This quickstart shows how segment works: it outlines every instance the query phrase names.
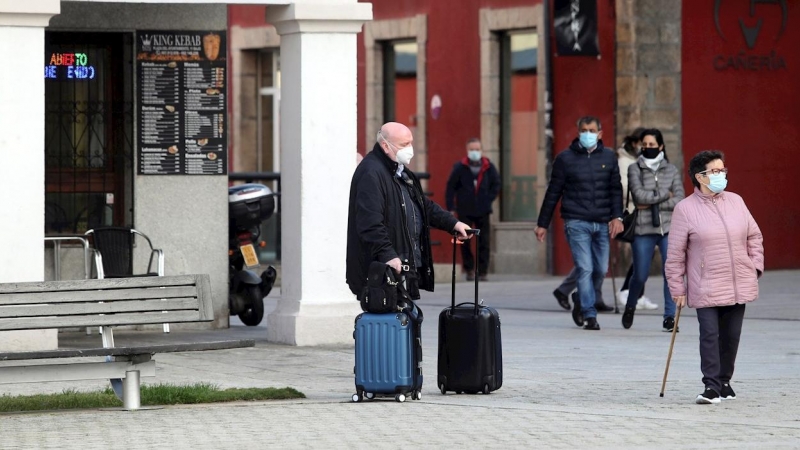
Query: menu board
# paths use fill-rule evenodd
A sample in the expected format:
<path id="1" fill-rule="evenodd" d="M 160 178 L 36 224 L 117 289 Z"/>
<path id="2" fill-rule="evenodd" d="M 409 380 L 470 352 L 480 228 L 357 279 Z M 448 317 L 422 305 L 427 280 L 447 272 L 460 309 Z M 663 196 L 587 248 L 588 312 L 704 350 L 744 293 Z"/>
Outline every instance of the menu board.
<path id="1" fill-rule="evenodd" d="M 143 175 L 227 175 L 227 104 L 226 75 L 226 36 L 224 31 L 137 31 L 138 129 L 138 174 Z"/>

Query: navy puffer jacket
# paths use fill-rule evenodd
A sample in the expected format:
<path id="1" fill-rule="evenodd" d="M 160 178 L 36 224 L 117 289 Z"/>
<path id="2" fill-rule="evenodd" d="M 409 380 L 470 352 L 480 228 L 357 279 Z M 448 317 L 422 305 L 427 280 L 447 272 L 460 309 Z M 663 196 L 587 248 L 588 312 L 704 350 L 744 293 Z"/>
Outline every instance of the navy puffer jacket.
<path id="1" fill-rule="evenodd" d="M 561 214 L 563 219 L 575 219 L 593 222 L 608 222 L 613 218 L 622 217 L 622 189 L 616 153 L 612 150 L 604 147 L 602 141 L 598 141 L 597 148 L 591 153 L 581 146 L 577 137 L 568 149 L 560 153 L 554 161 L 550 180 L 538 219 L 538 226 L 545 228 L 549 227 L 557 203 L 561 199 Z"/>

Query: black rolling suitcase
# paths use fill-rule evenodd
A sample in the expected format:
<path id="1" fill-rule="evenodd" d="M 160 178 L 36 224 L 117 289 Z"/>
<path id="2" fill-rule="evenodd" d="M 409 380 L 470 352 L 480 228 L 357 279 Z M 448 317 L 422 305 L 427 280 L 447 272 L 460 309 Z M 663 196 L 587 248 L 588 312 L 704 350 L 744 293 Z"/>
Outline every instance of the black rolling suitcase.
<path id="1" fill-rule="evenodd" d="M 475 301 L 455 305 L 456 251 L 456 237 L 453 235 L 453 273 L 451 306 L 443 310 L 439 316 L 438 357 L 438 372 L 437 381 L 442 395 L 449 391 L 472 393 L 481 392 L 485 394 L 498 389 L 502 386 L 502 353 L 500 319 L 496 310 L 479 304 L 478 289 L 479 276 L 475 277 Z M 479 257 L 477 241 L 481 230 L 476 229 L 471 231 L 475 235 L 476 247 L 476 263 Z"/>

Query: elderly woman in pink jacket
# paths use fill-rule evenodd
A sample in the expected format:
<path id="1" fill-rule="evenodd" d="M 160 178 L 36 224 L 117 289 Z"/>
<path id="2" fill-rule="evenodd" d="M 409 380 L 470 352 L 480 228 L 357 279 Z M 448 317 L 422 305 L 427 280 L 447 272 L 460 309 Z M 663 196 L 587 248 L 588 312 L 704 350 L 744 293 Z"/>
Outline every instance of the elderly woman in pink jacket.
<path id="1" fill-rule="evenodd" d="M 672 297 L 679 308 L 685 305 L 696 309 L 699 324 L 701 368 L 705 390 L 695 398 L 697 404 L 717 404 L 721 399 L 734 400 L 736 396 L 730 384 L 734 369 L 746 304 L 758 298 L 758 280 L 764 269 L 763 237 L 760 229 L 740 196 L 726 191 L 727 177 L 723 153 L 716 151 L 703 151 L 694 156 L 689 164 L 689 173 L 695 192 L 677 204 L 673 213 L 665 272 Z"/>

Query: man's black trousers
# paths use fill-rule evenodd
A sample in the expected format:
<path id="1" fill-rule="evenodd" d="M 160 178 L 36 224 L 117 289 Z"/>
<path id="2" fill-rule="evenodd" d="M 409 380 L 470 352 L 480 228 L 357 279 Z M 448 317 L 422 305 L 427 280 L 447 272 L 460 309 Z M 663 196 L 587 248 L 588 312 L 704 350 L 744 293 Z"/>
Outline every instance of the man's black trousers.
<path id="1" fill-rule="evenodd" d="M 473 228 L 477 228 L 481 230 L 478 241 L 480 246 L 479 250 L 478 273 L 475 275 L 487 275 L 489 266 L 490 256 L 490 215 L 479 217 L 465 217 L 459 216 L 459 220 Z M 466 241 L 461 247 L 462 255 L 462 259 L 464 270 L 468 273 L 475 270 L 475 259 L 472 251 L 474 244 L 470 241 Z"/>

